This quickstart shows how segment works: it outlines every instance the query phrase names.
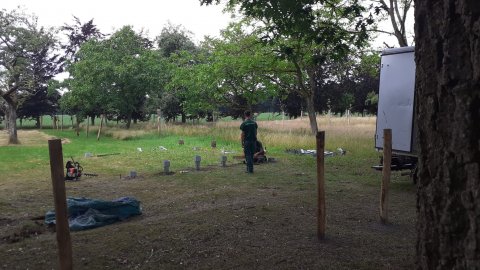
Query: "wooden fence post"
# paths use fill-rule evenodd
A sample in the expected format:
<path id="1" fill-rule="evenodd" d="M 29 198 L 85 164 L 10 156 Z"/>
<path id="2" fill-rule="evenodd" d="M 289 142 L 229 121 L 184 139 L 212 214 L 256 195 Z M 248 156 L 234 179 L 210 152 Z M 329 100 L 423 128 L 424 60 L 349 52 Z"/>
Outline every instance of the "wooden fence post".
<path id="1" fill-rule="evenodd" d="M 100 117 L 100 124 L 97 136 L 97 142 L 100 139 L 100 135 L 102 130 L 104 118 L 105 118 L 104 114 L 101 114 Z"/>
<path id="2" fill-rule="evenodd" d="M 158 134 L 160 134 L 161 118 L 161 110 L 159 109 L 157 109 L 157 126 Z"/>
<path id="3" fill-rule="evenodd" d="M 383 155 L 382 178 L 381 186 L 380 205 L 380 219 L 383 224 L 386 224 L 388 221 L 388 203 L 389 187 L 391 172 L 392 145 L 392 129 L 384 129 L 384 138 Z"/>
<path id="4" fill-rule="evenodd" d="M 89 121 L 90 123 L 89 118 L 91 117 L 87 116 L 86 119 L 86 126 L 87 124 L 86 129 L 86 136 L 88 139 L 89 135 Z"/>
<path id="5" fill-rule="evenodd" d="M 56 230 L 56 235 L 58 247 L 60 270 L 73 269 L 72 252 L 72 248 L 69 228 L 67 208 L 65 186 L 63 163 L 63 157 L 61 139 L 48 140 L 49 150 L 51 174 L 55 208 Z"/>
<path id="6" fill-rule="evenodd" d="M 325 189 L 324 166 L 324 160 L 325 138 L 325 131 L 321 131 L 317 133 L 316 137 L 317 153 L 316 157 L 317 165 L 317 183 L 318 193 L 317 216 L 317 231 L 318 239 L 321 240 L 325 238 L 326 219 L 325 200 Z"/>

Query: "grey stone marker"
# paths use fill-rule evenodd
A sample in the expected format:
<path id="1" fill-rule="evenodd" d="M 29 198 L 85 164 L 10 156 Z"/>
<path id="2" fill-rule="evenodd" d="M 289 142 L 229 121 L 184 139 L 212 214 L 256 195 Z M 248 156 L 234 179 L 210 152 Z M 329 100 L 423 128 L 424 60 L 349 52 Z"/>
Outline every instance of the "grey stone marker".
<path id="1" fill-rule="evenodd" d="M 164 168 L 164 172 L 165 174 L 169 174 L 170 172 L 169 167 L 170 169 L 170 161 L 168 160 L 164 160 L 163 163 Z"/>
<path id="2" fill-rule="evenodd" d="M 202 156 L 196 155 L 194 159 L 197 172 L 199 169 L 200 171 L 200 167 L 201 157 Z"/>
<path id="3" fill-rule="evenodd" d="M 222 155 L 220 161 L 221 161 L 221 165 L 222 167 L 226 167 L 227 157 L 228 156 Z"/>
<path id="4" fill-rule="evenodd" d="M 131 173 L 129 174 L 130 178 L 136 178 L 137 176 L 137 172 L 133 170 L 129 172 Z"/>

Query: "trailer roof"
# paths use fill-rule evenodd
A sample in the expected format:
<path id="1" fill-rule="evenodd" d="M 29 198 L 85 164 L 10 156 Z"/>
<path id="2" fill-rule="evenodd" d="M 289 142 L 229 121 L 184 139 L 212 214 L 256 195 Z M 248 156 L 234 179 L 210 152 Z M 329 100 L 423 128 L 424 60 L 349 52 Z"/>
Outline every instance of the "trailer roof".
<path id="1" fill-rule="evenodd" d="M 414 46 L 410 46 L 408 47 L 392 48 L 383 50 L 381 54 L 382 56 L 385 55 L 399 54 L 404 53 L 414 52 L 415 48 Z"/>

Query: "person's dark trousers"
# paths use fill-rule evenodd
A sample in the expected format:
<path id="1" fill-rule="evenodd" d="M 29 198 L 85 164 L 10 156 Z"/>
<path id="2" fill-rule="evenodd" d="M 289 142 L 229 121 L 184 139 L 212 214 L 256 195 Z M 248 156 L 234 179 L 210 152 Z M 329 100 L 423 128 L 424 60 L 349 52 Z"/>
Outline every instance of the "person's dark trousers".
<path id="1" fill-rule="evenodd" d="M 247 168 L 247 172 L 252 173 L 253 173 L 253 159 L 255 148 L 255 141 L 245 141 L 244 144 L 244 151 L 246 162 Z"/>

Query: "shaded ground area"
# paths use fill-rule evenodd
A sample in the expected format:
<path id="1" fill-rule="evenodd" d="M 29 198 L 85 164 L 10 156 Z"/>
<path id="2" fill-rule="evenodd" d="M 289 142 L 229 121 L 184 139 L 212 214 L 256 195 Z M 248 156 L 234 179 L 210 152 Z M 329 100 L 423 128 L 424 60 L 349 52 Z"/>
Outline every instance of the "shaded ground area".
<path id="1" fill-rule="evenodd" d="M 239 164 L 225 168 L 215 167 L 196 172 L 166 176 L 153 172 L 136 179 L 126 180 L 112 175 L 93 178 L 83 178 L 80 182 L 67 182 L 67 195 L 72 196 L 111 199 L 123 196 L 133 196 L 142 201 L 143 215 L 124 222 L 92 230 L 72 233 L 75 269 L 298 269 L 412 269 L 415 235 L 415 188 L 407 178 L 394 174 L 391 185 L 390 208 L 390 225 L 379 224 L 378 207 L 381 174 L 368 168 L 377 161 L 374 155 L 366 157 L 349 152 L 349 157 L 330 157 L 326 163 L 327 239 L 321 242 L 316 240 L 316 198 L 315 161 L 313 157 L 278 154 L 278 162 L 258 166 L 254 175 L 245 174 L 243 165 Z M 57 254 L 54 234 L 31 219 L 43 214 L 54 206 L 48 172 L 37 175 L 29 175 L 15 181 L 0 181 L 0 269 L 57 269 Z"/>

